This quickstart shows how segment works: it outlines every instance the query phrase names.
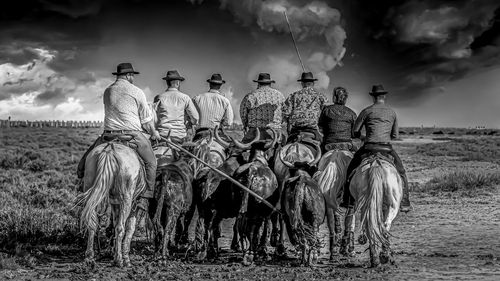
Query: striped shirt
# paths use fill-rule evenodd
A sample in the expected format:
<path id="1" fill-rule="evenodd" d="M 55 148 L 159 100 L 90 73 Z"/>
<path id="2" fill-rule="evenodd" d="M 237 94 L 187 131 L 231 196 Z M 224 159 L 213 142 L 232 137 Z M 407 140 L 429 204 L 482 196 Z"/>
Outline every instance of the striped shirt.
<path id="1" fill-rule="evenodd" d="M 143 131 L 142 125 L 153 120 L 153 115 L 148 105 L 145 94 L 142 90 L 126 80 L 119 78 L 105 90 L 103 97 L 105 115 L 104 124 L 104 130 L 130 130 Z"/>
<path id="2" fill-rule="evenodd" d="M 281 129 L 282 117 L 282 106 L 285 99 L 282 93 L 277 90 L 266 85 L 264 85 L 245 96 L 242 101 L 240 107 L 240 115 L 244 128 L 264 128 L 268 126 L 277 129 Z"/>
<path id="3" fill-rule="evenodd" d="M 156 112 L 158 120 L 157 123 L 157 128 L 160 134 L 164 135 L 171 131 L 171 136 L 176 137 L 183 138 L 187 136 L 186 127 L 186 122 L 196 125 L 198 121 L 199 117 L 198 113 L 190 97 L 187 95 L 174 88 L 169 88 L 166 92 L 159 94 L 155 99 L 157 99 Z"/>
<path id="4" fill-rule="evenodd" d="M 363 126 L 366 128 L 366 136 L 365 143 L 389 143 L 391 139 L 395 139 L 399 136 L 397 119 L 396 114 L 390 107 L 383 103 L 376 103 L 366 108 L 361 112 L 356 120 L 354 128 L 354 132 L 360 132 Z"/>
<path id="5" fill-rule="evenodd" d="M 193 102 L 197 109 L 199 114 L 199 128 L 213 128 L 216 126 L 230 126 L 233 122 L 233 111 L 230 102 L 227 98 L 220 94 L 219 90 L 210 89 L 208 92 L 198 95 L 194 99 L 193 97 Z"/>

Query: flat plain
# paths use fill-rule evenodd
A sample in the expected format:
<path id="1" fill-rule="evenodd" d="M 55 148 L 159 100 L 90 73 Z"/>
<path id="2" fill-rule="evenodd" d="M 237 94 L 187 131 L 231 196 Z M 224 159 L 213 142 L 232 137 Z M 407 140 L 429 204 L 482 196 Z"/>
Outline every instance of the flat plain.
<path id="1" fill-rule="evenodd" d="M 500 280 L 500 138 L 492 131 L 458 129 L 426 130 L 407 129 L 401 140 L 393 143 L 406 167 L 411 188 L 411 194 L 414 210 L 407 214 L 399 214 L 392 227 L 392 246 L 395 254 L 396 264 L 373 269 L 366 267 L 368 260 L 367 245 L 357 245 L 355 258 L 338 257 L 336 261 L 329 261 L 326 225 L 322 226 L 321 234 L 325 243 L 319 263 L 313 267 L 298 267 L 293 249 L 288 247 L 288 259 L 256 262 L 253 266 L 242 266 L 240 255 L 229 250 L 232 221 L 228 220 L 223 222 L 223 236 L 220 240 L 222 254 L 219 260 L 198 263 L 180 253 L 164 267 L 153 260 L 153 247 L 143 226 L 139 227 L 133 247 L 133 267 L 124 269 L 112 268 L 109 256 L 102 254 L 97 267 L 92 270 L 82 265 L 84 240 L 77 223 L 73 200 L 76 195 L 76 166 L 82 154 L 99 134 L 100 129 L 14 128 L 1 128 L 0 133 L 0 280 L 217 280 L 221 279 L 234 280 L 356 280 L 360 279 L 381 280 Z"/>

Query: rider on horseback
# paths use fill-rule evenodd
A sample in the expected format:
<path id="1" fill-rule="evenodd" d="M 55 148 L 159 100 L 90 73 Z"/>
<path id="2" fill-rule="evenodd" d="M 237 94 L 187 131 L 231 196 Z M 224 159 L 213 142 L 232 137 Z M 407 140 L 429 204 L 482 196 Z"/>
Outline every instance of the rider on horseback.
<path id="1" fill-rule="evenodd" d="M 77 176 L 81 179 L 84 177 L 85 163 L 88 154 L 97 146 L 108 140 L 118 138 L 124 135 L 130 136 L 133 138 L 129 141 L 130 147 L 134 148 L 144 163 L 146 175 L 147 188 L 141 196 L 137 206 L 146 210 L 148 198 L 152 198 L 154 194 L 154 190 L 157 164 L 150 143 L 144 130 L 151 135 L 152 140 L 159 140 L 160 136 L 153 123 L 153 115 L 148 105 L 144 92 L 133 84 L 134 78 L 134 74 L 139 74 L 139 72 L 135 71 L 130 63 L 122 63 L 117 66 L 117 72 L 112 73 L 118 77 L 115 82 L 106 89 L 103 96 L 105 113 L 104 128 L 103 134 L 89 148 L 80 161 L 77 172 Z"/>
<path id="2" fill-rule="evenodd" d="M 323 134 L 323 141 L 322 148 L 324 152 L 335 149 L 351 151 L 355 151 L 355 148 L 352 142 L 352 138 L 354 137 L 354 126 L 356 118 L 356 115 L 354 111 L 345 105 L 348 97 L 348 93 L 344 87 L 335 87 L 333 95 L 333 104 L 325 106 L 322 111 L 318 123 L 319 127 Z"/>
<path id="3" fill-rule="evenodd" d="M 308 138 L 315 140 L 319 143 L 321 140 L 321 136 L 318 127 L 318 120 L 327 99 L 322 93 L 318 92 L 314 89 L 314 81 L 319 80 L 314 78 L 312 72 L 304 72 L 298 81 L 302 83 L 302 89 L 291 94 L 286 100 L 283 107 L 283 113 L 284 121 L 287 121 L 289 134 L 287 143 L 294 142 L 300 134 L 306 133 Z"/>
<path id="4" fill-rule="evenodd" d="M 391 156 L 394 160 L 394 164 L 403 181 L 403 197 L 400 210 L 407 213 L 411 208 L 409 197 L 408 182 L 405 170 L 400 158 L 390 143 L 391 139 L 397 139 L 399 134 L 396 113 L 390 107 L 385 104 L 386 95 L 388 92 L 384 90 L 383 85 L 374 85 L 371 92 L 369 94 L 373 96 L 374 104 L 364 109 L 360 114 L 356 120 L 354 128 L 354 135 L 358 138 L 361 134 L 361 130 L 364 125 L 366 132 L 366 138 L 363 146 L 355 153 L 353 158 L 350 163 L 347 171 L 348 179 L 345 183 L 343 201 L 340 206 L 348 208 L 354 207 L 354 199 L 350 193 L 349 185 L 352 172 L 359 166 L 365 157 L 375 152 L 383 151 Z"/>
<path id="5" fill-rule="evenodd" d="M 210 130 L 212 130 L 216 127 L 222 128 L 222 126 L 230 126 L 233 122 L 233 112 L 230 101 L 220 93 L 220 89 L 225 82 L 220 74 L 213 74 L 211 78 L 207 80 L 210 89 L 206 93 L 200 94 L 193 98 L 193 102 L 199 113 L 199 126 L 193 138 L 193 142 L 195 142 L 210 135 Z M 219 135 L 224 139 L 229 141 L 229 140 L 222 130 L 220 130 Z"/>

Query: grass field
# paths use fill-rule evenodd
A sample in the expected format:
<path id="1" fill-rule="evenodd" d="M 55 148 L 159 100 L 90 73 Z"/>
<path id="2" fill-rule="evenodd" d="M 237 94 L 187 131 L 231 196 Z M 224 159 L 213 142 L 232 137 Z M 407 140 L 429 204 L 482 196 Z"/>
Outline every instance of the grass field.
<path id="1" fill-rule="evenodd" d="M 98 135 L 99 129 L 13 128 L 0 130 L 0 251 L 0 270 L 6 270 L 15 276 L 16 270 L 43 265 L 47 255 L 58 253 L 64 255 L 75 252 L 80 256 L 83 238 L 77 223 L 76 212 L 73 208 L 73 201 L 76 195 L 76 166 L 82 154 Z M 500 138 L 491 134 L 473 134 L 469 131 L 453 129 L 453 134 L 436 136 L 432 132 L 428 135 L 401 135 L 406 139 L 395 144 L 407 169 L 414 197 L 417 204 L 434 204 L 438 202 L 449 204 L 462 204 L 466 199 L 483 204 L 489 204 L 488 198 L 496 198 L 500 181 L 500 173 L 498 169 L 500 162 Z M 427 143 L 421 143 L 419 139 L 426 139 Z M 496 252 L 492 258 L 500 257 Z M 404 129 L 409 132 L 414 130 Z"/>

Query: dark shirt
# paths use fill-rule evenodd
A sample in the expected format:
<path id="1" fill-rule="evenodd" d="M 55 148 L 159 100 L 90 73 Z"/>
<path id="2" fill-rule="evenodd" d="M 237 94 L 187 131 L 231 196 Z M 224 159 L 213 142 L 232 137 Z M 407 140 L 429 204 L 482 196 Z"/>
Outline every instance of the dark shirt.
<path id="1" fill-rule="evenodd" d="M 356 120 L 356 116 L 355 112 L 346 106 L 337 104 L 325 106 L 321 113 L 318 125 L 323 131 L 323 143 L 324 145 L 332 143 L 346 142 L 350 142 L 352 141 L 354 125 Z"/>
<path id="2" fill-rule="evenodd" d="M 354 132 L 360 132 L 363 126 L 366 128 L 366 136 L 365 143 L 389 143 L 391 139 L 395 139 L 399 137 L 398 128 L 398 124 L 396 114 L 390 107 L 383 103 L 376 103 L 366 108 L 361 112 L 356 120 L 354 128 Z"/>

